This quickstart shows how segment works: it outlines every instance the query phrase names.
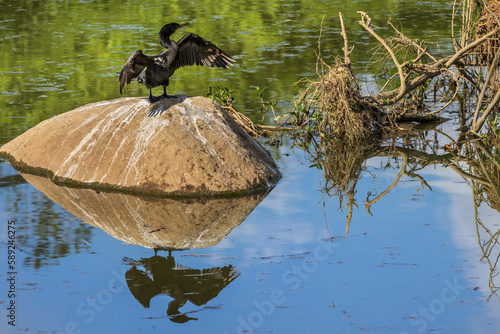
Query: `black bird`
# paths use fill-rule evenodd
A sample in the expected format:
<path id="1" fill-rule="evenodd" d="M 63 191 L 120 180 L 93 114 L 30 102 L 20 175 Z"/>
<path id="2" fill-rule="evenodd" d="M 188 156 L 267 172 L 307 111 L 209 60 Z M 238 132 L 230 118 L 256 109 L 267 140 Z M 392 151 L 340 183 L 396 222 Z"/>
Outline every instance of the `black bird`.
<path id="1" fill-rule="evenodd" d="M 170 37 L 176 30 L 189 24 L 187 23 L 183 24 L 171 23 L 163 26 L 159 33 L 160 44 L 167 49 L 158 55 L 154 56 L 143 55 L 142 50 L 135 51 L 128 59 L 120 73 L 119 78 L 121 95 L 125 85 L 130 83 L 132 79 L 137 78 L 138 81 L 150 89 L 150 94 L 149 98 L 151 102 L 155 102 L 163 97 L 167 98 L 172 96 L 167 95 L 166 88 L 169 83 L 169 79 L 177 69 L 184 66 L 197 65 L 202 65 L 206 67 L 215 67 L 228 68 L 234 61 L 230 56 L 209 41 L 204 39 L 197 35 L 190 33 L 186 34 L 177 42 L 171 40 Z M 158 97 L 152 95 L 151 89 L 158 86 L 163 86 L 164 94 Z"/>

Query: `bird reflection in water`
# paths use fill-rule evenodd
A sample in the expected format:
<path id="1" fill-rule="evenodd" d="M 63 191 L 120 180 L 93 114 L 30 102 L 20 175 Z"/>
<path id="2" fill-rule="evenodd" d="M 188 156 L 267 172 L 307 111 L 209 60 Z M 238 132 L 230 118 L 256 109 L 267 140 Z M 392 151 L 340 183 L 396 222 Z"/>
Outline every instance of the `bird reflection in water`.
<path id="1" fill-rule="evenodd" d="M 186 313 L 182 313 L 178 310 L 188 301 L 197 306 L 202 306 L 217 296 L 222 290 L 239 276 L 233 266 L 216 267 L 207 269 L 195 269 L 184 267 L 175 262 L 171 249 L 167 257 L 157 255 L 157 250 L 155 250 L 155 255 L 149 258 L 144 258 L 137 261 L 131 259 L 125 258 L 124 261 L 133 267 L 126 272 L 125 276 L 130 292 L 145 308 L 149 308 L 151 299 L 158 295 L 164 294 L 174 298 L 169 304 L 167 310 L 167 314 L 172 322 L 182 323 L 198 319 L 190 317 Z M 143 266 L 145 271 L 137 269 L 137 266 Z"/>

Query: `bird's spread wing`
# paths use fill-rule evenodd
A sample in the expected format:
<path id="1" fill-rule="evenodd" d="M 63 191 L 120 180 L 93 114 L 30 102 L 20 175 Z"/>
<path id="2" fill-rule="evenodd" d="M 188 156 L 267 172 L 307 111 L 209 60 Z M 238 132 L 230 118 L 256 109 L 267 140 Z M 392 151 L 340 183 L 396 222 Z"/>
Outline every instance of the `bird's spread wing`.
<path id="1" fill-rule="evenodd" d="M 177 56 L 172 65 L 172 69 L 176 70 L 177 69 L 184 66 L 197 65 L 201 65 L 207 67 L 216 67 L 227 68 L 233 64 L 234 60 L 222 50 L 209 41 L 204 39 L 197 35 L 190 33 L 188 33 L 181 38 L 177 43 L 179 46 L 179 51 Z"/>
<path id="2" fill-rule="evenodd" d="M 143 54 L 141 50 L 137 50 L 129 58 L 122 69 L 119 76 L 120 86 L 120 94 L 122 94 L 123 88 L 126 84 L 130 84 L 131 80 L 139 75 L 143 70 L 147 66 L 153 61 L 147 56 Z"/>

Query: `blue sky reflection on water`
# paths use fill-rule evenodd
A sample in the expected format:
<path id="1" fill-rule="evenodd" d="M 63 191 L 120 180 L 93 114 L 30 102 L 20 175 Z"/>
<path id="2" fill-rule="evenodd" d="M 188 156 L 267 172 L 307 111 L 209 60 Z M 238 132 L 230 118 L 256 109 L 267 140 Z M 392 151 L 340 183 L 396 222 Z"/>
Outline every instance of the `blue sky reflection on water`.
<path id="1" fill-rule="evenodd" d="M 171 322 L 165 313 L 172 297 L 163 294 L 153 297 L 149 308 L 144 308 L 131 294 L 124 279 L 125 272 L 131 267 L 123 258 L 139 259 L 154 256 L 153 251 L 144 247 L 129 245 L 108 235 L 98 228 L 91 227 L 91 237 L 78 249 L 38 269 L 22 265 L 19 277 L 19 329 L 28 328 L 28 332 L 49 331 L 64 332 L 66 327 L 88 333 L 126 332 L 140 330 L 147 333 L 171 331 L 186 333 L 232 333 L 253 328 L 256 332 L 321 333 L 343 332 L 416 333 L 428 330 L 450 333 L 496 333 L 500 329 L 498 299 L 484 300 L 490 295 L 488 266 L 482 261 L 475 228 L 471 189 L 464 180 L 448 168 L 430 165 L 419 172 L 433 189 L 421 188 L 420 182 L 404 176 L 397 186 L 371 207 L 372 217 L 367 213 L 363 206 L 367 191 L 377 188 L 384 189 L 391 183 L 398 171 L 397 167 L 380 171 L 375 179 L 365 171 L 359 183 L 357 198 L 359 209 L 355 209 L 348 235 L 344 236 L 346 211 L 339 212 L 337 199 L 325 197 L 319 190 L 322 171 L 309 167 L 303 151 L 281 147 L 279 162 L 284 178 L 242 224 L 236 227 L 217 246 L 172 253 L 178 265 L 199 269 L 232 265 L 241 275 L 205 305 L 197 306 L 188 301 L 180 310 L 195 319 L 182 324 Z M 2 189 L 2 219 L 14 218 L 21 224 L 32 215 L 33 201 L 41 201 L 45 196 L 27 183 Z M 80 222 L 56 204 L 55 210 L 61 226 L 68 228 Z M 498 213 L 482 205 L 481 214 L 484 224 L 498 229 Z M 25 195 L 16 208 L 9 205 L 10 196 L 19 187 Z M 22 263 L 31 245 L 19 245 L 18 262 Z M 380 166 L 382 158 L 372 158 L 367 163 L 368 169 Z M 13 170 L 2 163 L 4 174 L 14 174 Z M 2 322 L 2 332 L 14 332 Z M 168 252 L 160 251 L 158 255 L 166 257 Z M 1 238 L 5 243 L 5 234 L 2 230 Z"/>

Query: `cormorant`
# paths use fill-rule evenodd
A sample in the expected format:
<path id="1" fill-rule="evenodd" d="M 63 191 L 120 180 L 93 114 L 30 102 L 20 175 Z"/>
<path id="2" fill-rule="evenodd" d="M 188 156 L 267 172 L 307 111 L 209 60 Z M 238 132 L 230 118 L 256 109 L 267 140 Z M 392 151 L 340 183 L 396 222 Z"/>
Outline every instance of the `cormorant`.
<path id="1" fill-rule="evenodd" d="M 130 83 L 132 79 L 137 78 L 138 81 L 150 89 L 150 94 L 149 98 L 151 102 L 155 102 L 163 97 L 168 98 L 166 91 L 170 78 L 178 68 L 191 65 L 202 65 L 206 67 L 215 67 L 228 68 L 234 61 L 230 56 L 209 41 L 204 39 L 197 35 L 190 33 L 186 34 L 177 42 L 171 40 L 170 37 L 176 30 L 189 24 L 187 23 L 183 24 L 171 23 L 163 26 L 159 33 L 160 44 L 168 49 L 158 55 L 154 56 L 143 55 L 142 50 L 135 51 L 128 59 L 120 73 L 119 78 L 121 95 L 125 85 Z M 151 89 L 158 86 L 163 86 L 164 94 L 158 97 L 154 97 L 151 92 Z"/>

